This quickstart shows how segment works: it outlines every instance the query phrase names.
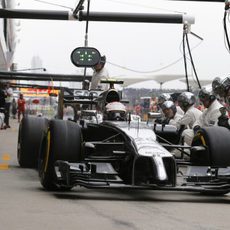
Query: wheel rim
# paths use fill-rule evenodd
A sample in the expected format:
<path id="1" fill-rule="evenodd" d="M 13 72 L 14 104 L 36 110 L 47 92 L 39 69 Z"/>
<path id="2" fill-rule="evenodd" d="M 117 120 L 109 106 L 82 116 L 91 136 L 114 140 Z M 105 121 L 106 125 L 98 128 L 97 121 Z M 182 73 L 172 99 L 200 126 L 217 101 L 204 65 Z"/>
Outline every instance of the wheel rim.
<path id="1" fill-rule="evenodd" d="M 199 131 L 196 136 L 196 138 L 200 140 L 202 145 L 206 146 L 207 145 L 204 137 Z"/>
<path id="2" fill-rule="evenodd" d="M 44 172 L 46 173 L 48 166 L 49 157 L 50 153 L 50 129 L 47 134 L 47 143 L 46 141 L 47 145 L 45 146 L 47 146 L 46 150 L 45 159 L 43 160 L 45 160 L 44 164 L 45 168 L 44 166 Z"/>

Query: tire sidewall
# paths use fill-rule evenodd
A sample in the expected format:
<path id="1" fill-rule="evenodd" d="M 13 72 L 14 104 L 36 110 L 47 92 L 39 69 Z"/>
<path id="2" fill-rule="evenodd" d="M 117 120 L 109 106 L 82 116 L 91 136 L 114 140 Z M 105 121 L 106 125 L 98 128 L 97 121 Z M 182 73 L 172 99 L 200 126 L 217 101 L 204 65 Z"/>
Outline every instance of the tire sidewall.
<path id="1" fill-rule="evenodd" d="M 57 180 L 55 170 L 55 161 L 60 160 L 71 162 L 79 162 L 82 158 L 82 141 L 81 130 L 79 126 L 75 123 L 70 121 L 56 120 L 51 120 L 49 125 L 49 129 L 43 139 L 39 155 L 39 175 L 41 183 L 46 190 L 56 190 L 60 189 L 60 186 L 57 186 Z"/>
<path id="2" fill-rule="evenodd" d="M 18 137 L 18 141 L 17 154 L 18 162 L 21 167 L 30 168 L 37 168 L 38 160 L 39 153 L 42 139 L 48 127 L 48 120 L 44 118 L 32 117 L 28 116 L 23 118 L 20 124 L 19 128 Z"/>

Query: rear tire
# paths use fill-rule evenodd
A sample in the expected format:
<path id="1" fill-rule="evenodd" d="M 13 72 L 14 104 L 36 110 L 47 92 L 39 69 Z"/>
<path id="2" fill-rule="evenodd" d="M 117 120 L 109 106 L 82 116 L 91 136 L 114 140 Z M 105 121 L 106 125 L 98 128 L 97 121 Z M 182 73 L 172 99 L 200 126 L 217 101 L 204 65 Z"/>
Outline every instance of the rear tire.
<path id="1" fill-rule="evenodd" d="M 210 127 L 202 128 L 194 138 L 193 141 L 192 145 L 194 146 L 198 146 L 202 145 L 207 147 L 206 151 L 197 152 L 191 154 L 191 160 L 193 164 L 206 166 L 210 166 L 216 168 L 224 168 L 230 166 L 230 157 L 229 153 L 230 145 L 230 131 L 226 128 L 217 126 L 214 126 Z M 221 196 L 226 194 L 230 191 L 220 190 L 221 191 L 208 189 L 200 193 L 203 195 L 214 196 Z"/>
<path id="2" fill-rule="evenodd" d="M 48 126 L 48 120 L 44 118 L 34 117 L 33 117 L 27 116 L 29 117 L 24 117 L 21 122 L 19 128 L 18 138 L 17 155 L 18 162 L 21 167 L 26 168 L 37 168 L 38 164 L 38 157 L 41 144 L 44 133 L 46 133 Z"/>
<path id="3" fill-rule="evenodd" d="M 57 160 L 61 160 L 71 162 L 79 162 L 82 158 L 82 139 L 81 130 L 79 126 L 75 123 L 70 121 L 56 120 L 51 120 L 48 132 L 43 140 L 39 158 L 39 173 L 40 181 L 43 187 L 47 190 L 69 190 L 73 187 L 66 187 L 58 186 L 57 183 L 54 165 Z"/>
<path id="4" fill-rule="evenodd" d="M 201 165 L 203 165 L 217 167 L 225 167 L 230 166 L 230 156 L 229 152 L 230 146 L 230 131 L 226 128 L 217 126 L 214 126 L 210 127 L 202 128 L 194 138 L 193 141 L 192 146 L 195 146 L 200 145 L 207 146 L 207 151 L 196 154 L 191 154 L 191 160 L 195 163 L 199 163 L 200 161 Z"/>

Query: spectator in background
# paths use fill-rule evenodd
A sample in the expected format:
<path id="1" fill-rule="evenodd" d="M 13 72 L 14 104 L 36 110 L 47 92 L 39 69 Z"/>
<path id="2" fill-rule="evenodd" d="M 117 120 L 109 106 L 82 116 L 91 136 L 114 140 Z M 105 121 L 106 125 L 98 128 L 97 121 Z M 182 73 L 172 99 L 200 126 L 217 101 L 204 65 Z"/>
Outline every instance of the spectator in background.
<path id="1" fill-rule="evenodd" d="M 4 116 L 5 111 L 4 113 L 5 109 L 5 97 L 6 97 L 5 93 L 3 89 L 3 85 L 0 81 L 0 129 L 6 128 L 4 126 L 4 120 L 5 114 Z"/>
<path id="2" fill-rule="evenodd" d="M 142 108 L 140 104 L 137 104 L 134 109 L 135 110 L 135 114 L 141 116 L 142 110 Z"/>
<path id="3" fill-rule="evenodd" d="M 5 101 L 5 126 L 6 128 L 10 128 L 9 121 L 10 113 L 10 109 L 13 98 L 13 92 L 12 88 L 11 88 L 9 83 L 6 84 L 5 93 L 6 96 Z"/>
<path id="4" fill-rule="evenodd" d="M 21 113 L 23 118 L 25 114 L 25 99 L 23 98 L 23 94 L 20 94 L 18 101 L 18 122 L 20 122 L 21 118 L 20 120 L 21 117 Z"/>
<path id="5" fill-rule="evenodd" d="M 17 109 L 17 104 L 15 98 L 13 98 L 12 105 L 12 113 L 13 119 L 16 119 Z"/>
<path id="6" fill-rule="evenodd" d="M 196 107 L 195 105 L 196 108 L 202 112 L 203 112 L 204 108 L 203 104 L 200 102 Z"/>
<path id="7" fill-rule="evenodd" d="M 0 81 L 0 108 L 4 109 L 5 107 L 5 98 L 6 96 L 3 88 L 4 88 L 2 83 Z"/>

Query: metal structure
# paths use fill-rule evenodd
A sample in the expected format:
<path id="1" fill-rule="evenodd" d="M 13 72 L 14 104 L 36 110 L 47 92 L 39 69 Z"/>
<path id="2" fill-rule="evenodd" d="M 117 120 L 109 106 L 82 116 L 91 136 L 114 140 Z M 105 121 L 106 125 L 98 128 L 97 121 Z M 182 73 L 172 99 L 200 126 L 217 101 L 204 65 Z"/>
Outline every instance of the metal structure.
<path id="1" fill-rule="evenodd" d="M 5 8 L 0 10 L 0 18 L 26 19 L 49 20 L 68 20 L 87 21 L 85 22 L 94 21 L 121 22 L 132 23 L 160 23 L 181 24 L 190 25 L 195 23 L 194 17 L 184 14 L 154 14 L 136 13 L 104 12 L 92 12 L 88 10 L 87 11 L 83 11 L 84 8 L 83 5 L 85 1 L 84 0 L 80 0 L 78 4 L 73 12 L 69 11 L 61 11 L 39 10 L 13 9 Z M 22 73 L 16 72 L 18 73 L 9 72 L 8 74 L 5 72 L 0 72 L 0 79 L 6 79 L 10 80 L 14 79 L 19 80 L 45 80 L 49 81 L 52 77 L 53 80 L 62 81 L 80 81 L 91 78 L 88 76 L 79 76 L 75 78 L 74 76 L 61 75 L 41 74 L 34 74 L 30 73 L 28 74 Z M 88 7 L 89 9 L 89 0 L 88 2 Z"/>
<path id="2" fill-rule="evenodd" d="M 0 18 L 7 18 L 28 19 L 51 20 L 67 20 L 90 21 L 99 21 L 120 22 L 124 22 L 147 23 L 168 23 L 185 24 L 183 23 L 190 24 L 194 24 L 195 20 L 194 17 L 182 14 L 156 14 L 126 13 L 104 12 L 90 12 L 88 13 L 80 10 L 78 14 L 74 14 L 71 12 L 67 11 L 33 10 L 29 10 L 7 9 L 0 9 Z"/>
<path id="3" fill-rule="evenodd" d="M 24 80 L 43 81 L 65 81 L 82 82 L 84 78 L 85 79 L 90 80 L 92 76 L 88 76 L 78 75 L 58 74 L 44 73 L 28 73 L 24 72 L 6 71 L 0 71 L 0 79 L 5 80 Z"/>

